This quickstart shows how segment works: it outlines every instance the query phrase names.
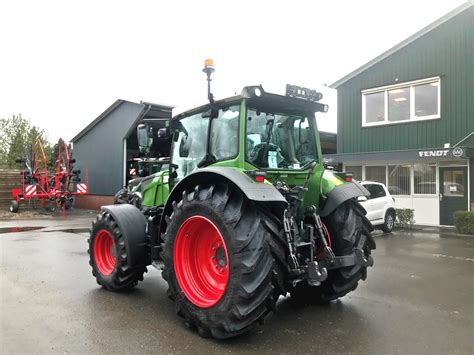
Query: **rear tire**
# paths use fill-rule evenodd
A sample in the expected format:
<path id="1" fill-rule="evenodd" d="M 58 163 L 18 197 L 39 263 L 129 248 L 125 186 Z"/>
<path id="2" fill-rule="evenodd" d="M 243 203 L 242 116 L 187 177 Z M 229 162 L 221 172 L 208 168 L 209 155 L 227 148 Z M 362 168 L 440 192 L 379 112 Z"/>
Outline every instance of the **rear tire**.
<path id="1" fill-rule="evenodd" d="M 357 204 L 352 201 L 347 201 L 342 204 L 330 215 L 322 220 L 327 227 L 332 241 L 332 248 L 336 256 L 351 255 L 357 247 L 362 236 L 365 236 L 365 241 L 361 247 L 366 257 L 370 255 L 372 249 L 375 249 L 375 243 L 371 236 L 372 227 Z M 345 267 L 328 271 L 328 277 L 319 287 L 309 286 L 305 281 L 301 282 L 294 288 L 290 292 L 294 303 L 298 305 L 303 304 L 326 303 L 330 301 L 344 296 L 348 293 L 356 289 L 360 280 L 365 280 L 367 276 L 367 268 L 359 265 L 349 267 Z"/>
<path id="2" fill-rule="evenodd" d="M 15 213 L 17 213 L 19 209 L 19 204 L 16 200 L 12 200 L 9 207 L 10 212 Z"/>
<path id="3" fill-rule="evenodd" d="M 227 184 L 220 184 L 202 187 L 197 185 L 193 191 L 185 191 L 181 201 L 173 203 L 173 212 L 168 221 L 164 244 L 164 265 L 163 278 L 169 282 L 169 297 L 175 301 L 177 313 L 184 317 L 187 325 L 196 329 L 202 337 L 227 338 L 247 332 L 273 310 L 280 295 L 285 293 L 283 273 L 281 267 L 285 261 L 285 251 L 280 230 L 271 219 L 263 214 L 254 203 L 250 201 L 238 190 L 232 189 Z M 203 286 L 196 287 L 195 280 L 201 280 L 200 272 L 195 270 L 204 270 L 212 276 L 204 279 L 219 286 L 217 290 Z M 212 248 L 214 241 L 221 244 L 214 253 Z M 189 270 L 185 274 L 189 280 L 183 279 L 183 271 Z M 199 262 L 199 268 L 188 267 Z M 214 273 L 213 266 L 223 274 Z M 202 257 L 195 256 L 197 249 Z M 198 223 L 193 228 L 192 223 Z"/>
<path id="4" fill-rule="evenodd" d="M 141 266 L 134 268 L 128 267 L 127 262 L 128 254 L 124 237 L 119 227 L 113 218 L 108 212 L 102 211 L 96 218 L 92 225 L 90 236 L 88 240 L 89 247 L 88 252 L 90 258 L 89 263 L 92 268 L 92 273 L 99 285 L 108 290 L 118 292 L 130 290 L 137 285 L 139 281 L 143 281 L 143 275 L 147 270 L 146 266 Z"/>
<path id="5" fill-rule="evenodd" d="M 387 211 L 385 216 L 384 223 L 381 227 L 381 228 L 384 233 L 388 233 L 392 232 L 394 226 L 395 218 L 395 212 L 391 210 L 390 210 L 388 211 Z"/>

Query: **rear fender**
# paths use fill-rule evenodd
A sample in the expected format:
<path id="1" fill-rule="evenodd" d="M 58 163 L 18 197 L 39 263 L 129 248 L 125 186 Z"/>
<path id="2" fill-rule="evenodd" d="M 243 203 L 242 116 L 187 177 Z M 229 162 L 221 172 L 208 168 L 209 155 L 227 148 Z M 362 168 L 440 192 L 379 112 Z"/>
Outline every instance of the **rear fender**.
<path id="1" fill-rule="evenodd" d="M 182 179 L 172 190 L 165 206 L 160 225 L 162 233 L 166 228 L 166 224 L 165 217 L 171 215 L 173 202 L 182 199 L 182 195 L 184 191 L 188 191 L 197 185 L 222 182 L 227 183 L 241 191 L 248 199 L 264 206 L 267 210 L 271 210 L 278 215 L 282 214 L 287 205 L 287 201 L 273 185 L 268 183 L 258 183 L 254 181 L 242 171 L 236 169 L 225 167 L 208 167 L 196 171 Z"/>
<path id="2" fill-rule="evenodd" d="M 360 196 L 365 196 L 367 197 L 371 195 L 366 188 L 356 181 L 354 181 L 347 183 L 343 183 L 333 187 L 326 195 L 326 200 L 323 207 L 320 211 L 320 216 L 325 217 L 332 213 L 339 205 L 350 199 L 359 197 Z M 359 204 L 357 204 L 363 212 L 364 218 L 366 213 L 365 209 Z"/>
<path id="3" fill-rule="evenodd" d="M 102 206 L 101 209 L 109 213 L 117 224 L 122 234 L 125 241 L 127 253 L 127 265 L 132 268 L 140 266 L 146 266 L 151 263 L 150 256 L 150 250 L 149 239 L 146 234 L 146 230 L 147 220 L 141 211 L 133 205 L 125 204 L 116 205 Z"/>

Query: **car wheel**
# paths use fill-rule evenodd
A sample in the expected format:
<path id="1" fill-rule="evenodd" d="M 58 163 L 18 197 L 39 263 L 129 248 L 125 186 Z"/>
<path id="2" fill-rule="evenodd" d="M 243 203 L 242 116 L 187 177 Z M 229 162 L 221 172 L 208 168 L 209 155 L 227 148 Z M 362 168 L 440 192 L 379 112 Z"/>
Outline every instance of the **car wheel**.
<path id="1" fill-rule="evenodd" d="M 388 233 L 392 232 L 394 226 L 395 220 L 395 212 L 390 210 L 391 211 L 387 211 L 385 216 L 384 223 L 381 227 L 382 231 L 386 233 Z"/>

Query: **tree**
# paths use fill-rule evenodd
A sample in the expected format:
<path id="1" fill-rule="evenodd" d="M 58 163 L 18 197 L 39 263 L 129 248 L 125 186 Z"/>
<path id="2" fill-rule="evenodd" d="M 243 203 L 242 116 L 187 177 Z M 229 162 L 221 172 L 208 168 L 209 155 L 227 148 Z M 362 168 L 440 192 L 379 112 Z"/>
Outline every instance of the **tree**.
<path id="1" fill-rule="evenodd" d="M 33 157 L 33 149 L 34 145 L 37 140 L 41 141 L 44 147 L 48 162 L 49 161 L 51 153 L 50 143 L 48 141 L 44 130 L 36 126 L 32 125 L 30 121 L 24 118 L 20 115 L 13 115 L 8 118 L 0 118 L 0 167 L 5 168 L 13 168 L 18 167 L 15 160 L 20 157 L 27 157 L 31 161 Z"/>

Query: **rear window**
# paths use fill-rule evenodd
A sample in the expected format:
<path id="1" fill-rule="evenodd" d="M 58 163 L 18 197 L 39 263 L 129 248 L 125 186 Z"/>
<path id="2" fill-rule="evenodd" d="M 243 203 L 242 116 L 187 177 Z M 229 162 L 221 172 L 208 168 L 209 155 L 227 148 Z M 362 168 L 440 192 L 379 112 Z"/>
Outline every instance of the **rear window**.
<path id="1" fill-rule="evenodd" d="M 364 187 L 369 191 L 370 195 L 370 199 L 378 198 L 386 196 L 385 190 L 384 189 L 381 185 L 373 184 L 365 184 Z"/>

